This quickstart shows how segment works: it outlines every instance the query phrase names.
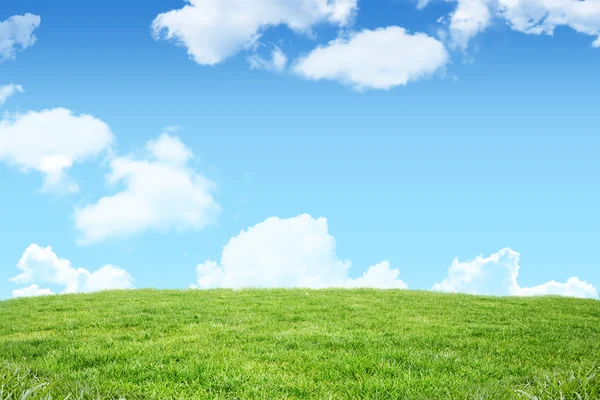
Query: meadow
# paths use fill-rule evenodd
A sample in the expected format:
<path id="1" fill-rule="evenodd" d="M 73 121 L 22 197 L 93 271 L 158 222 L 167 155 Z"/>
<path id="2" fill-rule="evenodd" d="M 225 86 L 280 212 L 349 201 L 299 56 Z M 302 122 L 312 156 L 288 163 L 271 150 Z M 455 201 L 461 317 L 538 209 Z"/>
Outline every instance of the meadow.
<path id="1" fill-rule="evenodd" d="M 346 290 L 310 290 L 174 291 L 140 290 L 17 299 L 0 302 L 0 399 L 342 399 L 600 399 L 600 301 L 554 297 L 526 298 L 500 298 L 408 291 Z"/>

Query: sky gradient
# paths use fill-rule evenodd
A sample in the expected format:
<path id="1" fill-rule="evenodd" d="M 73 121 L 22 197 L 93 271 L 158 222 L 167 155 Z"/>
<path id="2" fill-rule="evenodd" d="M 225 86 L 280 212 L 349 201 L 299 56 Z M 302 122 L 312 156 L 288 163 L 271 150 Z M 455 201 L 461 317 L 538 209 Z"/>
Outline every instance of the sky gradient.
<path id="1" fill-rule="evenodd" d="M 130 287 L 138 288 L 340 286 L 403 287 L 507 295 L 556 293 L 596 298 L 600 280 L 600 140 L 599 135 L 600 49 L 593 46 L 600 32 L 600 2 L 563 2 L 560 10 L 549 8 L 543 0 L 532 0 L 533 8 L 504 5 L 497 10 L 484 0 L 432 1 L 428 4 L 406 1 L 264 1 L 247 13 L 249 1 L 232 0 L 215 4 L 207 0 L 186 3 L 180 0 L 148 0 L 142 8 L 133 2 L 110 0 L 96 4 L 71 1 L 7 0 L 0 7 L 0 212 L 0 298 L 48 289 L 55 293 Z M 528 9 L 539 10 L 535 26 L 522 25 Z"/>

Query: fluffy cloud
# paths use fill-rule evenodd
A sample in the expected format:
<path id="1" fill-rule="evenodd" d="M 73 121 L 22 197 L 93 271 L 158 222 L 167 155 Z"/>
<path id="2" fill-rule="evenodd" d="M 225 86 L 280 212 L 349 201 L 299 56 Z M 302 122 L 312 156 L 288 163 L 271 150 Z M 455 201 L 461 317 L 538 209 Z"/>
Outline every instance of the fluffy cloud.
<path id="1" fill-rule="evenodd" d="M 296 63 L 294 68 L 295 72 L 304 77 L 316 80 L 326 79 L 339 81 L 351 85 L 358 90 L 370 88 L 375 89 L 388 89 L 408 83 L 430 75 L 444 66 L 449 60 L 449 56 L 443 44 L 439 41 L 422 33 L 410 34 L 400 27 L 393 26 L 374 30 L 365 30 L 353 34 L 347 39 L 339 38 L 322 47 L 318 47 Z"/>
<path id="2" fill-rule="evenodd" d="M 407 289 L 408 287 L 406 283 L 399 279 L 400 272 L 399 269 L 392 269 L 388 261 L 384 261 L 376 265 L 370 267 L 361 277 L 354 279 L 348 279 L 344 286 L 351 288 L 362 288 L 366 287 L 369 288 L 392 289 Z"/>
<path id="3" fill-rule="evenodd" d="M 520 288 L 516 294 L 522 296 L 556 295 L 572 297 L 581 297 L 596 298 L 598 297 L 596 288 L 593 285 L 581 280 L 576 277 L 570 277 L 566 283 L 560 283 L 555 281 L 551 281 L 541 285 L 529 288 Z"/>
<path id="4" fill-rule="evenodd" d="M 21 49 L 25 49 L 35 44 L 36 38 L 33 31 L 40 26 L 41 19 L 38 15 L 29 14 L 13 16 L 4 21 L 0 22 L 0 62 L 10 59 L 14 59 L 17 51 Z"/>
<path id="5" fill-rule="evenodd" d="M 14 94 L 23 92 L 23 90 L 22 86 L 13 84 L 8 84 L 10 85 L 6 85 L 0 86 L 0 105 L 3 105 L 9 97 L 13 96 Z"/>
<path id="6" fill-rule="evenodd" d="M 104 122 L 89 115 L 75 115 L 69 110 L 62 108 L 58 108 L 37 112 L 32 111 L 22 114 L 6 115 L 4 119 L 0 120 L 0 160 L 20 168 L 24 171 L 37 170 L 44 175 L 43 191 L 73 192 L 79 188 L 66 174 L 66 170 L 74 164 L 99 154 L 110 146 L 113 140 L 113 135 L 110 129 Z"/>
<path id="7" fill-rule="evenodd" d="M 18 297 L 44 295 L 53 294 L 49 289 L 40 289 L 37 283 L 53 284 L 65 287 L 63 293 L 91 292 L 114 289 L 127 289 L 133 287 L 133 279 L 127 271 L 115 266 L 107 265 L 93 272 L 80 268 L 74 269 L 69 260 L 60 258 L 55 254 L 50 246 L 43 248 L 33 243 L 26 250 L 16 266 L 23 273 L 10 279 L 11 282 L 18 284 L 32 284 L 31 286 L 13 291 L 13 296 Z"/>
<path id="8" fill-rule="evenodd" d="M 164 132 L 157 140 L 149 141 L 146 146 L 147 155 L 143 158 L 132 157 L 115 157 L 110 163 L 111 171 L 107 178 L 109 184 L 124 183 L 125 189 L 113 195 L 101 198 L 98 202 L 76 210 L 74 215 L 76 227 L 81 234 L 81 244 L 88 244 L 112 238 L 126 237 L 148 230 L 166 230 L 173 228 L 180 230 L 199 229 L 213 222 L 221 209 L 212 196 L 215 184 L 193 169 L 190 162 L 194 154 L 178 138 Z"/>
<path id="9" fill-rule="evenodd" d="M 486 258 L 479 256 L 472 260 L 460 263 L 458 259 L 453 260 L 447 277 L 441 282 L 434 285 L 433 289 L 438 291 L 457 292 L 473 294 L 483 294 L 503 296 L 521 296 L 558 295 L 574 297 L 582 297 L 597 298 L 597 290 L 590 284 L 573 277 L 565 283 L 549 282 L 542 285 L 530 288 L 521 288 L 517 281 L 520 268 L 519 264 L 520 254 L 506 247 L 497 253 L 493 254 Z"/>
<path id="10" fill-rule="evenodd" d="M 246 287 L 269 288 L 281 287 L 285 288 L 298 287 L 316 288 L 339 287 L 407 288 L 406 284 L 398 279 L 399 269 L 391 269 L 389 263 L 385 261 L 368 269 L 361 278 L 354 279 L 348 278 L 349 261 L 341 261 L 336 254 L 336 243 L 334 237 L 329 234 L 326 218 L 313 219 L 310 215 L 301 215 L 290 219 L 270 218 L 233 237 L 223 249 L 220 265 L 211 260 L 197 266 L 197 287 L 202 289 L 213 288 L 242 288 Z"/>
<path id="11" fill-rule="evenodd" d="M 191 58 L 200 65 L 214 65 L 239 52 L 256 44 L 263 31 L 270 27 L 284 25 L 297 32 L 310 33 L 312 26 L 323 21 L 343 26 L 351 21 L 357 6 L 357 0 L 187 0 L 187 5 L 180 9 L 174 10 L 158 15 L 153 22 L 154 38 L 163 37 L 167 39 L 174 39 L 180 45 L 186 47 Z"/>
<path id="12" fill-rule="evenodd" d="M 25 297 L 33 297 L 49 295 L 55 294 L 49 289 L 41 289 L 37 284 L 33 284 L 29 286 L 22 289 L 15 289 L 12 293 L 14 298 Z"/>
<path id="13" fill-rule="evenodd" d="M 251 55 L 248 59 L 251 69 L 260 69 L 275 72 L 282 72 L 285 68 L 287 64 L 288 60 L 287 56 L 285 54 L 279 47 L 275 46 L 271 53 L 271 59 L 265 59 L 257 54 Z"/>
<path id="14" fill-rule="evenodd" d="M 459 0 L 456 10 L 452 13 L 450 23 L 450 34 L 454 44 L 461 47 L 466 48 L 470 39 L 488 27 L 494 14 L 508 23 L 512 29 L 529 34 L 545 34 L 552 35 L 556 27 L 565 26 L 583 34 L 598 37 L 593 43 L 593 47 L 600 47 L 600 1 L 596 0 L 493 0 Z"/>

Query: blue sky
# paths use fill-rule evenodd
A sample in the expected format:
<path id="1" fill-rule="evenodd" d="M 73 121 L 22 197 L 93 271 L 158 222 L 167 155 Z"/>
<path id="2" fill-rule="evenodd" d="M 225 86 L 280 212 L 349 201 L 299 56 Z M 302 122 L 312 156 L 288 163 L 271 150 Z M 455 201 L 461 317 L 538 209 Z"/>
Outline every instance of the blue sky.
<path id="1" fill-rule="evenodd" d="M 0 298 L 10 298 L 14 290 L 89 291 L 115 287 L 133 287 L 350 286 L 403 287 L 491 294 L 562 294 L 595 297 L 600 283 L 600 156 L 598 104 L 600 49 L 593 46 L 600 33 L 600 6 L 597 1 L 561 2 L 558 11 L 542 0 L 496 5 L 483 0 L 433 1 L 421 8 L 413 1 L 309 0 L 294 2 L 229 0 L 212 9 L 208 0 L 183 1 L 146 1 L 143 8 L 133 2 L 110 0 L 96 4 L 71 1 L 5 0 L 0 13 L 0 85 L 7 93 L 0 101 Z M 279 64 L 270 59 L 272 51 L 280 55 Z M 535 26 L 522 22 L 536 17 Z"/>

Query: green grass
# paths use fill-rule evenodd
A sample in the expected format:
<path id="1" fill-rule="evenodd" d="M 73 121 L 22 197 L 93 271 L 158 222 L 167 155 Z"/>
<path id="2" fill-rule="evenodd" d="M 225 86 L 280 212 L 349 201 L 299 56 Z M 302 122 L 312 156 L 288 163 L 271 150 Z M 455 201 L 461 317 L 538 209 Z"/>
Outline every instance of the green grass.
<path id="1" fill-rule="evenodd" d="M 156 291 L 143 290 L 0 301 L 0 399 L 91 399 L 106 398 L 147 399 L 367 399 L 600 399 L 600 301 L 554 298 L 494 298 L 407 291 L 343 290 Z"/>

